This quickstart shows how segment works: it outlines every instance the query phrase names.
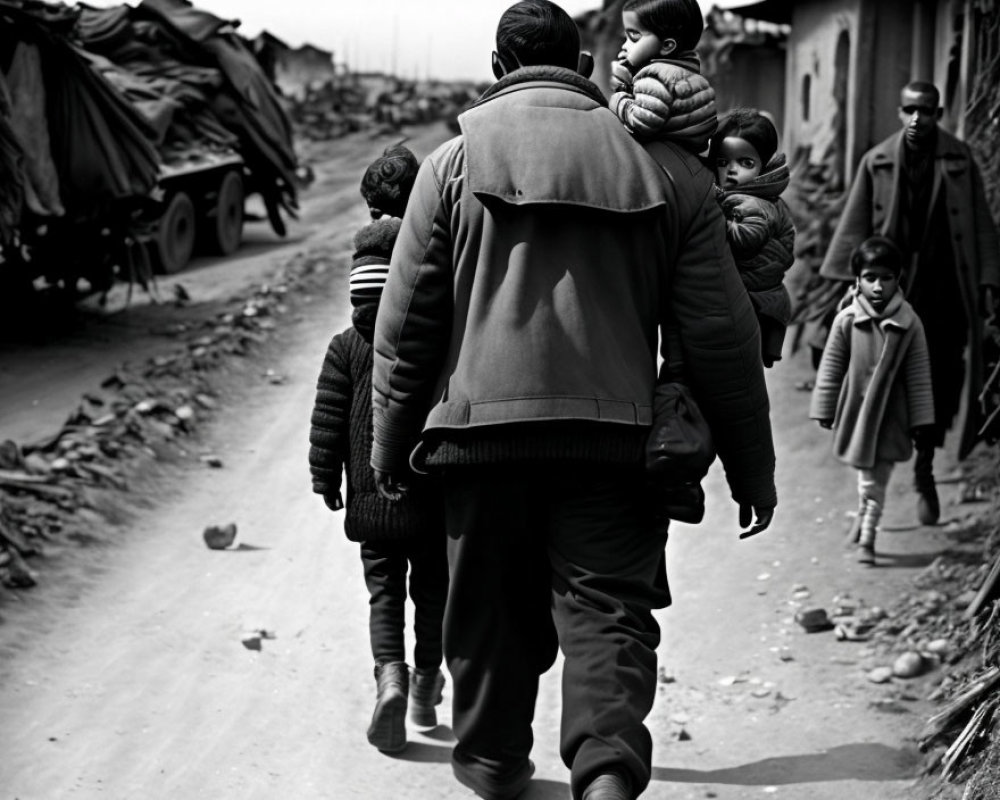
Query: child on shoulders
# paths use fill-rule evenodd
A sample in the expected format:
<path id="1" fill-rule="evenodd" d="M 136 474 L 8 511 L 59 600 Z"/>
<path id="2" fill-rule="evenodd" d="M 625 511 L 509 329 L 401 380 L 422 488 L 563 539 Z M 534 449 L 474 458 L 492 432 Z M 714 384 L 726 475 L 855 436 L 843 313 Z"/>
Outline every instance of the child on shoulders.
<path id="1" fill-rule="evenodd" d="M 675 142 L 696 154 L 704 152 L 717 124 L 715 93 L 707 80 L 700 73 L 700 60 L 695 50 L 704 28 L 704 18 L 696 0 L 626 0 L 622 11 L 625 39 L 617 60 L 612 65 L 610 108 L 635 137 L 644 140 L 663 140 Z"/>

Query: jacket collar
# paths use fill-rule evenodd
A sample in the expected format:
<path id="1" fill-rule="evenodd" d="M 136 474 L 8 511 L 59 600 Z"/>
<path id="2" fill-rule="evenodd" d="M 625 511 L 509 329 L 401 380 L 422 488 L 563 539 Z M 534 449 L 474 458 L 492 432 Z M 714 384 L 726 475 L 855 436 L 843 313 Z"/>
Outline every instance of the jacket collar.
<path id="1" fill-rule="evenodd" d="M 872 165 L 892 165 L 902 163 L 904 143 L 904 131 L 900 130 L 874 147 L 872 151 Z M 946 159 L 967 159 L 966 154 L 958 140 L 939 126 L 937 132 L 934 154 L 935 160 Z"/>
<path id="2" fill-rule="evenodd" d="M 695 50 L 691 50 L 672 53 L 670 58 L 659 58 L 653 59 L 651 63 L 664 63 L 680 67 L 692 72 L 700 74 L 701 70 L 700 58 Z"/>
<path id="3" fill-rule="evenodd" d="M 752 180 L 728 190 L 722 192 L 723 197 L 734 195 L 749 195 L 773 201 L 778 198 L 787 187 L 790 180 L 790 173 L 786 163 L 786 156 L 782 153 L 778 153 L 767 163 L 765 171 Z"/>
<path id="4" fill-rule="evenodd" d="M 855 310 L 854 323 L 872 321 L 884 328 L 891 326 L 905 330 L 912 326 L 915 316 L 911 306 L 904 302 L 903 291 L 897 291 L 884 310 L 880 313 L 875 310 L 863 295 L 858 292 L 855 293 L 853 304 Z"/>
<path id="5" fill-rule="evenodd" d="M 572 70 L 556 66 L 542 65 L 522 67 L 509 73 L 487 88 L 474 105 L 479 106 L 497 95 L 527 84 L 536 84 L 540 82 L 560 85 L 565 88 L 579 92 L 589 97 L 599 104 L 606 107 L 608 101 L 599 88 L 589 80 Z"/>

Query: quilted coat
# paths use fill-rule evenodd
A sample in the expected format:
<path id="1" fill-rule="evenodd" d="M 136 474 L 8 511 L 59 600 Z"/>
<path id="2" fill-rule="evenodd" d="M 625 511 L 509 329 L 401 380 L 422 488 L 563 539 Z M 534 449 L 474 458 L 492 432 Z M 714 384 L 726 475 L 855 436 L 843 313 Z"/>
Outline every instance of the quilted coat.
<path id="1" fill-rule="evenodd" d="M 912 456 L 911 430 L 934 423 L 934 408 L 929 359 L 922 323 L 901 293 L 896 293 L 881 315 L 876 313 L 862 295 L 856 295 L 851 305 L 842 310 L 835 319 L 816 377 L 809 415 L 814 420 L 833 420 L 833 451 L 839 459 L 856 468 L 871 469 L 877 461 L 903 462 Z"/>
<path id="2" fill-rule="evenodd" d="M 933 193 L 927 208 L 933 209 L 943 192 L 949 220 L 949 234 L 969 329 L 969 350 L 964 391 L 966 406 L 958 454 L 963 459 L 975 445 L 979 419 L 976 399 L 981 391 L 983 379 L 982 335 L 978 305 L 981 286 L 1000 286 L 1000 245 L 986 199 L 981 175 L 968 146 L 939 127 L 934 158 Z M 898 228 L 901 209 L 901 170 L 904 142 L 902 130 L 869 150 L 861 160 L 844 210 L 820 270 L 821 277 L 851 282 L 849 260 L 853 249 L 871 235 L 878 234 L 893 237 Z"/>
<path id="3" fill-rule="evenodd" d="M 444 530 L 443 506 L 428 479 L 414 477 L 408 493 L 398 502 L 390 502 L 377 493 L 370 464 L 372 435 L 371 377 L 372 367 L 372 334 L 377 303 L 370 303 L 355 310 L 353 326 L 334 336 L 329 345 L 318 381 L 316 398 L 311 420 L 309 460 L 313 491 L 327 498 L 336 497 L 340 491 L 344 471 L 347 479 L 346 515 L 344 527 L 347 538 L 353 541 L 389 540 L 419 535 L 426 530 Z"/>
<path id="4" fill-rule="evenodd" d="M 720 194 L 720 202 L 727 221 L 727 235 L 738 271 L 759 317 L 768 317 L 779 325 L 766 328 L 772 335 L 762 345 L 764 352 L 780 359 L 785 328 L 790 321 L 792 309 L 790 296 L 783 283 L 784 276 L 794 263 L 795 229 L 789 209 L 780 196 L 789 183 L 790 177 L 783 154 L 778 154 L 768 163 L 766 171 L 753 180 Z"/>
<path id="5" fill-rule="evenodd" d="M 665 139 L 678 143 L 695 154 L 704 151 L 717 126 L 717 116 L 714 90 L 700 72 L 700 63 L 697 55 L 691 51 L 672 59 L 655 60 L 637 72 L 631 84 L 611 95 L 609 106 L 631 133 L 641 140 Z"/>
<path id="6" fill-rule="evenodd" d="M 688 151 L 657 141 L 646 153 L 607 108 L 597 87 L 566 69 L 527 66 L 506 76 L 459 118 L 463 134 L 440 147 L 422 163 L 393 255 L 375 331 L 373 466 L 389 472 L 406 462 L 413 435 L 495 430 L 525 422 L 585 421 L 607 431 L 647 430 L 651 423 L 659 331 L 675 323 L 693 391 L 712 428 L 735 500 L 761 506 L 775 505 L 774 454 L 758 331 L 751 305 L 734 266 L 710 173 Z"/>

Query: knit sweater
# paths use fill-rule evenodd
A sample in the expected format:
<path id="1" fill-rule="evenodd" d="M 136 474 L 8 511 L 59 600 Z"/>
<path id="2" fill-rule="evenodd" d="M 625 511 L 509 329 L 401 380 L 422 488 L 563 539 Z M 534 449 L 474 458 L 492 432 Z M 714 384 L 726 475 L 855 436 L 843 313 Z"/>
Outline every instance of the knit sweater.
<path id="1" fill-rule="evenodd" d="M 353 541 L 364 541 L 398 539 L 443 529 L 443 511 L 436 487 L 426 477 L 410 480 L 410 490 L 399 502 L 390 502 L 377 493 L 371 466 L 372 424 L 371 380 L 373 360 L 371 345 L 377 301 L 355 308 L 352 326 L 334 336 L 329 345 L 317 384 L 317 394 L 311 420 L 309 459 L 313 491 L 328 498 L 339 494 L 344 471 L 347 478 L 346 514 L 344 527 L 347 538 Z"/>

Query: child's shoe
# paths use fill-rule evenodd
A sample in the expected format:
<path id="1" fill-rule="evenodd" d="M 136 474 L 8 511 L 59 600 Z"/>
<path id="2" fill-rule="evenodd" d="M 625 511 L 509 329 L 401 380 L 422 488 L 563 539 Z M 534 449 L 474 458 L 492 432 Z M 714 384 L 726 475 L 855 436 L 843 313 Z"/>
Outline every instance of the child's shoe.
<path id="1" fill-rule="evenodd" d="M 425 669 L 414 669 L 411 673 L 411 703 L 410 718 L 416 726 L 431 728 L 437 725 L 437 719 L 435 707 L 442 702 L 442 691 L 445 681 L 444 676 L 439 668 Z"/>
<path id="2" fill-rule="evenodd" d="M 864 510 L 862 514 L 856 553 L 858 563 L 873 566 L 876 562 L 874 548 L 878 524 L 881 517 L 882 507 L 876 500 L 866 499 Z"/>
<path id="3" fill-rule="evenodd" d="M 377 693 L 376 704 L 367 734 L 368 741 L 380 751 L 388 753 L 398 753 L 406 747 L 406 736 L 405 721 L 408 701 L 409 679 L 408 666 L 402 661 L 380 664 L 376 664 L 375 675 L 377 682 Z"/>

